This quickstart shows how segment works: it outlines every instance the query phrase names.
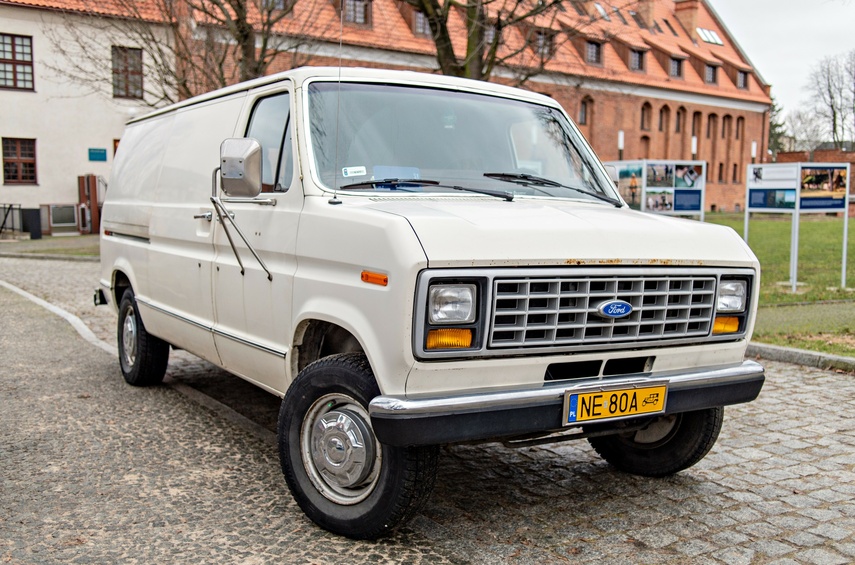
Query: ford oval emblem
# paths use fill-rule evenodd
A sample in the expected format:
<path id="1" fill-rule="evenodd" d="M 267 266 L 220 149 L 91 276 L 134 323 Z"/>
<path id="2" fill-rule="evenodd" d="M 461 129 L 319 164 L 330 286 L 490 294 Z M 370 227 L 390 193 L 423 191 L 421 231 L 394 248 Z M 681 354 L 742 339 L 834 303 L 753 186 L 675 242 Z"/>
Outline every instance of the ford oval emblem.
<path id="1" fill-rule="evenodd" d="M 615 319 L 622 318 L 627 316 L 633 311 L 631 304 L 622 300 L 611 300 L 600 304 L 597 308 L 597 312 L 603 317 Z"/>

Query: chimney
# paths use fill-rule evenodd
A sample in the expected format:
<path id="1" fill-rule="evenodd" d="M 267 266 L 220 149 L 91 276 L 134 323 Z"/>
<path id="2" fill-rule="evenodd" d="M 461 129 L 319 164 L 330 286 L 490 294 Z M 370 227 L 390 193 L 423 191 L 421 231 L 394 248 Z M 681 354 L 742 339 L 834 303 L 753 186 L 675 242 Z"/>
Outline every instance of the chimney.
<path id="1" fill-rule="evenodd" d="M 675 15 L 677 19 L 692 39 L 696 41 L 698 37 L 697 29 L 699 12 L 701 7 L 701 0 L 675 0 Z"/>
<path id="2" fill-rule="evenodd" d="M 635 9 L 647 27 L 653 27 L 655 19 L 654 4 L 654 0 L 638 0 Z"/>

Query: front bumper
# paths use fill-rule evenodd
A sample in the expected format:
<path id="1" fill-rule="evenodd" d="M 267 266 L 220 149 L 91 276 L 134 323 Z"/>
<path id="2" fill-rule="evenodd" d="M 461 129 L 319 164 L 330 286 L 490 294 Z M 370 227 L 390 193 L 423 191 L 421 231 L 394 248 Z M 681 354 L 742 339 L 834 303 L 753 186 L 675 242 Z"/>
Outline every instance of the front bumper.
<path id="1" fill-rule="evenodd" d="M 625 376 L 605 379 L 589 379 L 549 383 L 537 388 L 482 392 L 456 396 L 411 398 L 396 396 L 378 396 L 371 401 L 369 408 L 374 433 L 381 442 L 397 446 L 414 446 L 485 440 L 566 429 L 562 424 L 564 396 L 569 391 L 576 393 L 598 392 L 606 387 L 620 386 L 630 388 L 652 383 L 666 382 L 668 386 L 665 414 L 671 414 L 748 402 L 757 398 L 765 379 L 764 367 L 753 361 L 745 361 L 740 364 L 726 367 L 675 372 Z M 596 424 L 607 423 L 599 419 Z"/>

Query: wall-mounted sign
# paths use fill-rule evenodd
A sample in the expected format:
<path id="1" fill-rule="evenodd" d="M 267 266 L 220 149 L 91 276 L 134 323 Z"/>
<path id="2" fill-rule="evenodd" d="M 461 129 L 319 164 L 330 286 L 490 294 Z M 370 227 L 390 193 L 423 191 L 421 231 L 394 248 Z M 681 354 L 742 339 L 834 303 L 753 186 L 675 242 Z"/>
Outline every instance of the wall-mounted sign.
<path id="1" fill-rule="evenodd" d="M 107 150 L 104 148 L 88 148 L 88 160 L 91 162 L 107 162 Z"/>

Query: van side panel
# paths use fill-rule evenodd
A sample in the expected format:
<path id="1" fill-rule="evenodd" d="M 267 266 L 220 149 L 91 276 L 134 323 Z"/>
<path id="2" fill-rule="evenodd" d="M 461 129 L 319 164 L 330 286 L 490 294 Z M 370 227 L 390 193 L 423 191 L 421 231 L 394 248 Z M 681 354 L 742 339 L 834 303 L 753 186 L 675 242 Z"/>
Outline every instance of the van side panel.
<path id="1" fill-rule="evenodd" d="M 215 216 L 210 198 L 212 193 L 212 176 L 219 163 L 219 148 L 222 141 L 234 135 L 246 93 L 237 94 L 179 110 L 175 115 L 171 135 L 160 148 L 164 155 L 160 178 L 154 190 L 154 198 L 149 227 L 149 257 L 150 289 L 145 306 L 140 308 L 149 332 L 212 362 L 219 363 L 212 333 L 214 318 L 211 275 L 214 255 L 213 238 L 215 220 L 194 217 L 210 212 Z"/>
<path id="2" fill-rule="evenodd" d="M 174 113 L 129 125 L 122 136 L 115 158 L 109 185 L 102 210 L 101 273 L 102 284 L 111 285 L 116 271 L 121 271 L 127 276 L 136 294 L 145 296 L 148 292 L 148 259 L 150 224 L 154 190 L 158 183 L 163 155 L 162 149 L 170 135 L 174 118 Z"/>

